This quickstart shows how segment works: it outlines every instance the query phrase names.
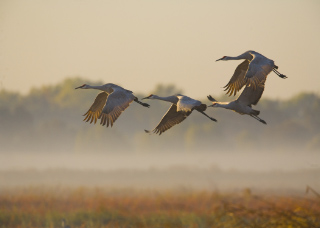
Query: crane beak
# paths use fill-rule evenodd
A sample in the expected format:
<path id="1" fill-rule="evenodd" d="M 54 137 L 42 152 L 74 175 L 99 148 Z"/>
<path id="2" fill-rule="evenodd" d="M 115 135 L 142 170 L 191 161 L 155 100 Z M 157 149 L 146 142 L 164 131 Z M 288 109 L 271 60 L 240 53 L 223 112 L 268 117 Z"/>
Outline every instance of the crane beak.
<path id="1" fill-rule="evenodd" d="M 142 98 L 142 100 L 145 99 L 149 99 L 154 95 L 152 94 L 146 97 Z"/>
<path id="2" fill-rule="evenodd" d="M 207 107 L 215 107 L 216 106 L 216 102 L 212 102 L 212 105 L 208 105 Z"/>
<path id="3" fill-rule="evenodd" d="M 219 61 L 223 59 L 224 58 L 219 58 L 221 59 L 218 59 L 215 61 Z"/>
<path id="4" fill-rule="evenodd" d="M 82 87 L 83 86 L 78 86 L 80 87 L 77 87 L 74 89 L 78 89 Z"/>

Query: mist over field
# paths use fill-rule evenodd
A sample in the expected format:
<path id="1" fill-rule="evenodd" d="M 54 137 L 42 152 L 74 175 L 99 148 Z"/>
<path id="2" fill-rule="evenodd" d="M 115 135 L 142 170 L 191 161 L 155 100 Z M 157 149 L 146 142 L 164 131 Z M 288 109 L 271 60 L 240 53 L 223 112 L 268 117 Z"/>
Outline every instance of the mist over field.
<path id="1" fill-rule="evenodd" d="M 83 0 L 79 1 L 0 0 L 0 228 L 79 228 L 150 227 L 154 228 L 261 227 L 284 227 L 299 228 L 320 227 L 320 89 L 319 85 L 320 33 L 320 0 L 301 1 L 165 1 L 140 1 Z M 194 112 L 181 123 L 160 135 L 145 133 L 156 127 L 172 104 L 157 100 L 142 100 L 151 106 L 147 108 L 133 101 L 110 128 L 82 121 L 100 91 L 75 89 L 83 84 L 98 85 L 113 83 L 132 91 L 140 99 L 151 94 L 166 96 L 180 93 L 209 105 L 208 94 L 218 101 L 229 101 L 237 98 L 226 96 L 223 87 L 242 66 L 241 61 L 215 61 L 224 56 L 236 57 L 249 50 L 253 50 L 274 61 L 280 73 L 287 76 L 286 80 L 271 72 L 268 76 L 262 97 L 255 109 L 260 111 L 259 117 L 266 121 L 266 125 L 249 116 L 218 108 L 208 108 L 205 113 L 219 121 L 214 123 L 199 112 Z"/>
<path id="2" fill-rule="evenodd" d="M 3 90 L 0 92 L 1 136 L 0 168 L 1 188 L 8 187 L 34 185 L 109 186 L 144 188 L 170 188 L 183 187 L 213 189 L 238 189 L 249 187 L 257 189 L 280 189 L 303 190 L 307 184 L 320 188 L 319 178 L 320 170 L 320 158 L 319 154 L 320 140 L 320 122 L 318 116 L 320 112 L 320 96 L 312 93 L 299 94 L 287 100 L 278 100 L 262 99 L 256 109 L 261 111 L 260 117 L 269 124 L 265 125 L 248 116 L 243 116 L 227 110 L 208 108 L 206 112 L 218 120 L 216 124 L 198 113 L 192 113 L 185 121 L 169 130 L 160 136 L 145 134 L 144 129 L 151 130 L 156 126 L 169 107 L 169 103 L 158 101 L 147 101 L 152 106 L 148 109 L 134 103 L 123 112 L 112 128 L 108 128 L 83 122 L 83 114 L 88 110 L 99 91 L 89 90 L 74 90 L 74 88 L 84 83 L 96 85 L 103 82 L 93 82 L 77 77 L 67 79 L 58 84 L 32 89 L 28 95 L 22 95 Z M 160 95 L 179 93 L 184 93 L 181 89 L 171 85 L 159 85 L 149 92 Z M 224 95 L 211 94 L 218 100 L 231 99 Z M 140 99 L 149 94 L 134 94 Z M 204 96 L 203 102 L 210 104 Z"/>

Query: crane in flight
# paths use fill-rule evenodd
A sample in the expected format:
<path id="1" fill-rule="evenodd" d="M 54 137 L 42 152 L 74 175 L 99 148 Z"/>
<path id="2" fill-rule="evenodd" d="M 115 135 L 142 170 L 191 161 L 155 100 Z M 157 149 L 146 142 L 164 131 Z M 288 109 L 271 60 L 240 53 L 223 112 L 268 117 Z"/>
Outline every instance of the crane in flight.
<path id="1" fill-rule="evenodd" d="M 242 93 L 240 95 L 237 99 L 230 102 L 219 102 L 214 99 L 211 95 L 207 96 L 208 98 L 212 103 L 212 105 L 207 106 L 210 107 L 219 107 L 232 110 L 242 115 L 247 114 L 261 122 L 261 123 L 266 124 L 266 122 L 257 116 L 260 114 L 260 111 L 252 109 L 252 105 L 256 105 L 260 99 L 264 90 L 264 85 L 262 86 L 257 86 L 259 87 L 255 88 L 252 86 L 246 86 Z"/>
<path id="2" fill-rule="evenodd" d="M 93 86 L 86 84 L 84 84 L 74 89 L 95 89 L 104 91 L 100 93 L 96 97 L 94 102 L 89 109 L 84 115 L 85 117 L 84 121 L 92 123 L 92 122 L 96 123 L 97 119 L 101 119 L 100 123 L 103 127 L 105 124 L 107 128 L 109 125 L 112 127 L 114 123 L 121 114 L 130 104 L 130 103 L 134 101 L 141 105 L 145 107 L 149 107 L 150 105 L 146 103 L 142 103 L 138 98 L 134 96 L 132 91 L 123 88 L 117 85 L 110 83 L 104 85 L 98 86 Z"/>
<path id="3" fill-rule="evenodd" d="M 219 61 L 221 60 L 225 61 L 230 60 L 236 60 L 245 59 L 241 64 L 239 64 L 230 80 L 226 86 L 224 87 L 227 92 L 228 96 L 235 95 L 244 85 L 253 87 L 255 89 L 264 85 L 267 75 L 272 71 L 280 77 L 284 79 L 288 77 L 277 71 L 278 67 L 275 65 L 273 60 L 267 58 L 261 54 L 257 52 L 253 51 L 248 51 L 238 56 L 234 57 L 225 56 L 215 61 Z"/>
<path id="4" fill-rule="evenodd" d="M 166 113 L 162 118 L 158 125 L 152 130 L 152 132 L 160 135 L 164 132 L 169 129 L 175 125 L 180 123 L 185 119 L 191 114 L 193 110 L 196 110 L 201 113 L 207 117 L 211 120 L 217 122 L 217 120 L 209 116 L 204 112 L 207 108 L 207 105 L 200 102 L 200 101 L 192 99 L 192 98 L 179 94 L 174 95 L 165 97 L 162 97 L 155 95 L 152 94 L 147 97 L 143 98 L 144 99 L 154 99 L 166 101 L 172 103 L 171 107 L 169 109 Z M 145 130 L 148 134 L 151 131 Z"/>

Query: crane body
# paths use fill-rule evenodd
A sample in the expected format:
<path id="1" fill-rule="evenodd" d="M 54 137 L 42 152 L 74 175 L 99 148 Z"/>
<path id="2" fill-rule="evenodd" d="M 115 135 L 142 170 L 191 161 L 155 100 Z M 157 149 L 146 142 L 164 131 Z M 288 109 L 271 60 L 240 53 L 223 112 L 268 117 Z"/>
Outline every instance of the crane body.
<path id="1" fill-rule="evenodd" d="M 139 101 L 137 97 L 134 96 L 132 91 L 123 88 L 123 87 L 110 83 L 104 85 L 98 86 L 93 86 L 85 84 L 74 89 L 95 89 L 104 91 L 100 93 L 96 97 L 94 102 L 88 111 L 84 114 L 85 118 L 84 121 L 92 123 L 92 122 L 96 123 L 98 118 L 101 120 L 100 123 L 103 127 L 105 124 L 107 128 L 109 125 L 112 127 L 114 123 L 124 110 L 134 101 L 139 104 L 145 107 L 149 107 L 149 104 L 143 103 Z"/>
<path id="2" fill-rule="evenodd" d="M 227 92 L 228 96 L 235 95 L 239 91 L 240 91 L 243 86 L 252 86 L 254 89 L 258 87 L 264 86 L 265 80 L 269 73 L 273 71 L 275 73 L 280 77 L 284 79 L 287 77 L 276 70 L 279 68 L 275 65 L 274 61 L 268 58 L 257 52 L 253 51 L 248 51 L 236 57 L 225 56 L 215 61 L 219 61 L 221 60 L 225 61 L 232 60 L 238 60 L 245 59 L 241 64 L 239 64 L 230 80 L 226 86 L 224 87 Z"/>
<path id="3" fill-rule="evenodd" d="M 263 85 L 258 87 L 259 88 L 255 88 L 252 86 L 246 86 L 245 88 L 237 99 L 230 102 L 220 102 L 216 101 L 213 97 L 209 95 L 208 98 L 212 103 L 213 104 L 207 107 L 219 107 L 227 109 L 232 110 L 242 115 L 248 115 L 256 119 L 262 123 L 266 124 L 266 122 L 257 116 L 260 114 L 260 111 L 256 110 L 252 108 L 252 105 L 256 105 L 260 99 L 263 93 L 264 89 L 264 83 Z"/>
<path id="4" fill-rule="evenodd" d="M 155 95 L 152 94 L 147 97 L 143 98 L 144 99 L 155 99 L 165 101 L 172 103 L 171 107 L 169 109 L 166 113 L 162 118 L 158 125 L 152 130 L 152 132 L 160 135 L 164 132 L 169 129 L 175 125 L 180 123 L 185 119 L 191 114 L 193 110 L 196 110 L 204 115 L 213 121 L 217 121 L 217 120 L 209 116 L 204 112 L 207 108 L 207 106 L 199 101 L 183 95 L 179 94 L 174 95 L 166 97 L 162 97 Z M 151 131 L 145 130 L 148 134 Z"/>

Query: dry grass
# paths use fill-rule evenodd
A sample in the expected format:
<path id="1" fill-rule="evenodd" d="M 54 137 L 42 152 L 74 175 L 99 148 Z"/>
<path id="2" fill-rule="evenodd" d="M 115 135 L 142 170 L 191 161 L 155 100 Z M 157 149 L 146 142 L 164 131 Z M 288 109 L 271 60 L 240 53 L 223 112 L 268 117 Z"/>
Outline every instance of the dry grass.
<path id="1" fill-rule="evenodd" d="M 0 227 L 20 228 L 27 227 L 61 227 L 61 219 L 65 218 L 70 227 L 191 227 L 307 227 L 320 227 L 320 201 L 316 196 L 308 195 L 304 197 L 267 195 L 263 196 L 252 195 L 249 190 L 239 193 L 221 194 L 216 192 L 202 191 L 135 191 L 131 189 L 114 190 L 92 189 L 83 188 L 73 189 L 56 188 L 52 189 L 40 188 L 25 188 L 27 189 L 4 190 L 0 192 Z"/>

